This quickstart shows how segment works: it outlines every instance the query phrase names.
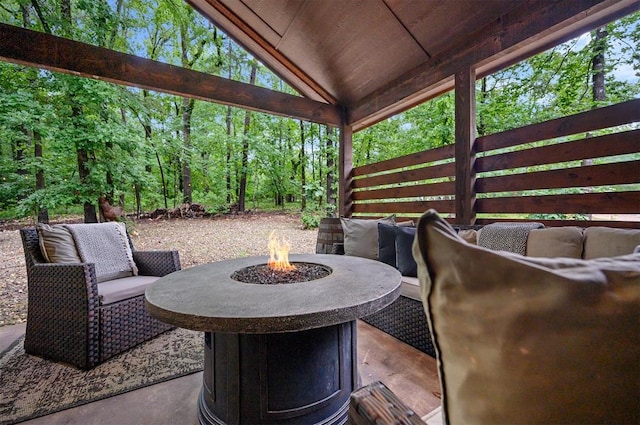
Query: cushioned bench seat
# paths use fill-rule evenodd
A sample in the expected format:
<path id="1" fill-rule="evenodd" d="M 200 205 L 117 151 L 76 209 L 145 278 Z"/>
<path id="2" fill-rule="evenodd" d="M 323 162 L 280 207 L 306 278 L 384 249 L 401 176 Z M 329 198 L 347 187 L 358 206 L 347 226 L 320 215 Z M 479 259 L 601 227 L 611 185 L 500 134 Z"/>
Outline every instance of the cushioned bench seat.
<path id="1" fill-rule="evenodd" d="M 138 296 L 142 296 L 149 285 L 160 278 L 156 276 L 143 276 L 140 275 L 112 280 L 104 282 L 97 286 L 100 305 L 107 305 Z"/>

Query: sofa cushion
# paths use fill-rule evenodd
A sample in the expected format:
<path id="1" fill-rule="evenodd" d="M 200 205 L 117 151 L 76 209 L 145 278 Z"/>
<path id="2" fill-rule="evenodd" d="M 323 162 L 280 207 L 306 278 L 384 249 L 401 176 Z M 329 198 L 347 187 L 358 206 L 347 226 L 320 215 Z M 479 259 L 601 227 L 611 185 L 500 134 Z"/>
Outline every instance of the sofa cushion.
<path id="1" fill-rule="evenodd" d="M 98 292 L 100 304 L 104 305 L 143 295 L 147 287 L 152 283 L 159 279 L 159 277 L 153 276 L 142 276 L 140 275 L 111 280 L 98 285 Z"/>
<path id="2" fill-rule="evenodd" d="M 588 259 L 604 257 L 611 257 L 633 253 L 636 246 L 640 245 L 640 229 L 625 229 L 605 227 L 590 227 L 585 229 L 584 234 L 584 249 L 583 258 Z"/>
<path id="3" fill-rule="evenodd" d="M 398 269 L 403 276 L 416 277 L 417 275 L 417 266 L 412 254 L 412 247 L 416 232 L 416 227 L 407 227 L 395 226 L 395 232 L 396 236 L 395 240 L 396 254 L 396 264 Z"/>
<path id="4" fill-rule="evenodd" d="M 534 229 L 530 231 L 527 240 L 526 255 L 532 257 L 544 257 L 553 258 L 557 257 L 578 258 L 582 258 L 583 244 L 583 230 L 578 227 L 553 227 L 541 229 Z"/>
<path id="5" fill-rule="evenodd" d="M 464 243 L 435 211 L 428 211 L 420 220 L 414 249 L 423 299 L 436 348 L 443 398 L 443 409 L 448 423 L 475 424 L 556 423 L 566 424 L 599 423 L 640 423 L 640 361 L 640 333 L 638 329 L 638 313 L 640 309 L 640 254 L 594 260 L 533 258 L 505 252 L 498 252 Z"/>
<path id="6" fill-rule="evenodd" d="M 401 285 L 401 295 L 421 302 L 420 285 L 418 278 L 414 277 L 402 276 Z"/>
<path id="7" fill-rule="evenodd" d="M 81 263 L 82 261 L 78 255 L 73 237 L 65 226 L 60 224 L 51 226 L 46 224 L 38 224 L 36 227 L 38 235 L 41 252 L 46 261 L 52 263 Z"/>
<path id="8" fill-rule="evenodd" d="M 397 256 L 396 249 L 396 236 L 397 232 L 396 227 L 403 227 L 414 228 L 415 224 L 412 220 L 408 220 L 391 225 L 382 222 L 378 223 L 378 254 L 377 259 L 398 269 L 396 258 Z M 411 259 L 413 261 L 412 256 Z"/>
<path id="9" fill-rule="evenodd" d="M 344 235 L 344 247 L 345 255 L 357 256 L 372 259 L 377 259 L 378 255 L 378 233 L 377 224 L 380 222 L 387 224 L 395 224 L 395 215 L 391 216 L 376 220 L 361 219 L 341 218 L 341 222 Z"/>
<path id="10" fill-rule="evenodd" d="M 378 229 L 378 260 L 394 267 L 396 267 L 396 255 L 395 238 L 396 240 L 395 226 L 381 222 L 377 223 Z"/>

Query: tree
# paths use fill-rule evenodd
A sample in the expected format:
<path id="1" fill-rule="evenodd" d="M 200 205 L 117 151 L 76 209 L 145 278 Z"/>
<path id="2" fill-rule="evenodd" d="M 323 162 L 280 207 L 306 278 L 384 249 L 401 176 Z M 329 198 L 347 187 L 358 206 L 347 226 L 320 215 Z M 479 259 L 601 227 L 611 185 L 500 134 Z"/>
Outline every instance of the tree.
<path id="1" fill-rule="evenodd" d="M 249 146 L 251 115 L 250 110 L 245 111 L 244 128 L 242 149 L 241 156 L 241 161 L 239 185 L 238 200 L 238 212 L 245 212 L 245 204 L 247 184 Z M 255 84 L 257 68 L 257 62 L 253 61 L 251 65 L 249 84 Z"/>

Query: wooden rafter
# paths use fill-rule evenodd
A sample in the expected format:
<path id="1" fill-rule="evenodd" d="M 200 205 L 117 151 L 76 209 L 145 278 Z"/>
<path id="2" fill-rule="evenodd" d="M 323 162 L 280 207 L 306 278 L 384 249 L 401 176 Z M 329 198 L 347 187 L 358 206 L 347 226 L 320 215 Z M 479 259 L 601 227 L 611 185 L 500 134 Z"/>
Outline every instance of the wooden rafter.
<path id="1" fill-rule="evenodd" d="M 253 110 L 337 126 L 342 123 L 342 110 L 336 106 L 259 87 L 123 53 L 9 25 L 0 23 L 0 59 L 10 62 L 131 86 Z"/>

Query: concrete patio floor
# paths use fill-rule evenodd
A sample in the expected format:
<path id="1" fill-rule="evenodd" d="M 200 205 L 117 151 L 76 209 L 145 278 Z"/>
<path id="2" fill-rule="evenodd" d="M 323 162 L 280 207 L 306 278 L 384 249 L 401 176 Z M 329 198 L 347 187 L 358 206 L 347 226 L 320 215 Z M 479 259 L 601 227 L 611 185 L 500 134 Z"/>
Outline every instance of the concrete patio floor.
<path id="1" fill-rule="evenodd" d="M 170 424 L 183 425 L 197 424 L 197 400 L 202 382 L 202 372 L 200 372 L 81 406 L 31 420 L 22 423 L 27 425 L 72 424 L 92 425 L 97 424 L 131 425 L 138 424 Z M 375 381 L 381 381 L 420 416 L 425 416 L 440 405 L 438 384 L 435 359 L 358 320 L 358 361 L 363 386 Z M 25 324 L 0 327 L 0 352 L 4 350 L 24 332 Z"/>

